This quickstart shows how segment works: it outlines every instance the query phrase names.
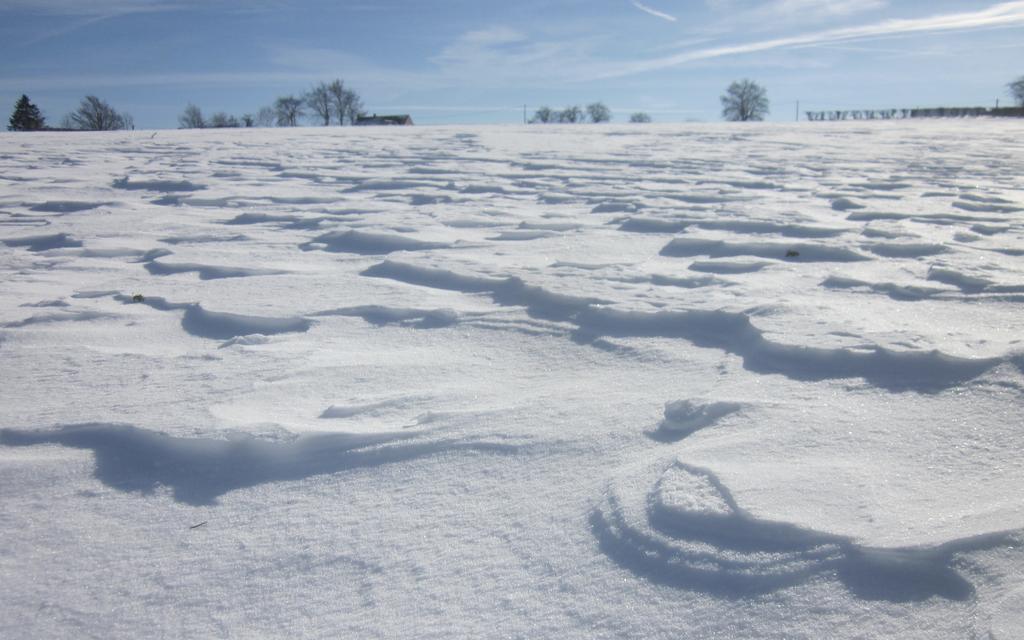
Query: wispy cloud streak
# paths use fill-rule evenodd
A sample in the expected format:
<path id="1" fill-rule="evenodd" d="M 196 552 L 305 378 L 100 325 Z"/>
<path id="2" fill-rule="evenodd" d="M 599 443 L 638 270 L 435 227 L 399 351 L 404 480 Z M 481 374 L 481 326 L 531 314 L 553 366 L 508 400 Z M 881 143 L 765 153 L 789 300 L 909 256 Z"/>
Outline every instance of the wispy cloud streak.
<path id="1" fill-rule="evenodd" d="M 79 0 L 0 0 L 0 11 L 24 11 L 41 14 L 61 16 L 99 16 L 122 15 L 132 13 L 180 10 L 185 3 L 179 2 L 170 2 L 163 0 L 97 0 L 86 2 Z"/>
<path id="2" fill-rule="evenodd" d="M 9 12 L 23 12 L 54 16 L 104 16 L 203 9 L 228 10 L 241 13 L 272 9 L 282 5 L 282 0 L 251 0 L 241 3 L 230 0 L 0 0 L 0 13 Z M 359 10 L 363 8 L 359 5 L 353 5 L 352 9 Z"/>
<path id="3" fill-rule="evenodd" d="M 613 77 L 657 70 L 703 60 L 782 49 L 833 44 L 880 37 L 974 30 L 987 28 L 1017 26 L 1024 25 L 1024 1 L 1000 3 L 979 11 L 946 14 L 914 19 L 892 19 L 869 25 L 833 29 L 736 45 L 698 49 L 660 58 L 624 64 L 605 72 L 604 77 Z"/>
<path id="4" fill-rule="evenodd" d="M 633 0 L 630 2 L 634 7 L 644 12 L 661 19 L 672 22 L 676 22 L 678 18 L 647 6 L 637 1 Z"/>

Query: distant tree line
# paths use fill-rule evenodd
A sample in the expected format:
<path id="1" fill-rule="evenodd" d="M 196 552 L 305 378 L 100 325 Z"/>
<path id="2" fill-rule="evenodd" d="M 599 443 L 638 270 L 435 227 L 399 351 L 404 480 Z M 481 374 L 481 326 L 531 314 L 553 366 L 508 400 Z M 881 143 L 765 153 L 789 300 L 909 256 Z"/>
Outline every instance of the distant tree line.
<path id="1" fill-rule="evenodd" d="M 612 114 L 609 108 L 601 102 L 588 104 L 585 110 L 577 105 L 571 105 L 561 110 L 554 110 L 547 106 L 543 106 L 536 110 L 529 123 L 534 124 L 552 124 L 556 123 L 573 124 L 589 122 L 596 123 L 609 122 L 612 118 Z"/>
<path id="2" fill-rule="evenodd" d="M 297 126 L 300 119 L 308 115 L 315 122 L 324 126 L 352 124 L 364 113 L 361 97 L 338 78 L 329 83 L 321 82 L 301 96 L 288 95 L 277 98 L 272 106 L 261 107 L 256 114 L 245 114 L 238 117 L 219 111 L 206 119 L 199 107 L 190 103 L 177 120 L 182 128 L 282 127 Z M 96 131 L 134 129 L 134 120 L 130 114 L 119 112 L 106 102 L 91 94 L 82 99 L 77 109 L 64 117 L 59 128 L 49 127 L 41 111 L 23 94 L 16 103 L 8 125 L 9 131 L 70 130 Z M 983 116 L 1024 117 L 1024 75 L 1006 85 L 1007 90 L 1017 106 L 1000 108 L 974 107 L 945 107 L 922 109 L 846 110 L 805 111 L 807 119 L 813 121 L 896 119 L 931 117 L 972 117 Z M 745 79 L 731 84 L 721 98 L 723 118 L 736 121 L 762 120 L 770 111 L 766 90 L 755 82 Z M 604 123 L 612 120 L 611 110 L 600 101 L 585 106 L 571 105 L 559 111 L 543 105 L 534 114 L 529 123 Z M 644 123 L 652 121 L 648 113 L 638 112 L 629 116 L 630 123 Z"/>
<path id="3" fill-rule="evenodd" d="M 842 110 L 808 111 L 804 112 L 808 121 L 878 120 L 929 118 L 955 118 L 988 116 L 1001 117 L 1024 117 L 1024 107 L 1004 107 L 1000 108 L 978 107 L 939 107 L 935 108 L 926 108 L 871 110 Z"/>
<path id="4" fill-rule="evenodd" d="M 190 103 L 178 118 L 180 128 L 190 129 L 198 128 L 263 127 L 296 127 L 302 118 L 307 116 L 314 122 L 323 126 L 353 124 L 363 112 L 363 103 L 357 92 L 345 86 L 342 80 L 337 79 L 329 83 L 321 82 L 301 96 L 290 95 L 278 97 L 273 104 L 262 108 L 255 114 L 245 114 L 237 118 L 222 112 L 215 113 L 207 120 L 198 106 Z"/>
<path id="5" fill-rule="evenodd" d="M 1006 85 L 1007 91 L 1017 107 L 950 107 L 871 110 L 839 110 L 805 111 L 807 120 L 813 121 L 873 120 L 878 119 L 945 118 L 980 117 L 984 116 L 997 117 L 1024 117 L 1024 75 Z"/>
<path id="6" fill-rule="evenodd" d="M 226 128 L 249 127 L 255 126 L 255 117 L 250 114 L 245 114 L 239 117 L 222 112 L 217 112 L 208 118 L 205 118 L 200 108 L 190 103 L 178 118 L 180 128 Z"/>
<path id="7" fill-rule="evenodd" d="M 760 121 L 769 113 L 769 102 L 765 88 L 750 80 L 745 79 L 730 84 L 720 99 L 723 108 L 721 117 L 733 121 Z M 611 111 L 601 101 L 587 105 L 585 111 L 578 106 L 572 105 L 558 111 L 546 106 L 540 107 L 529 121 L 531 123 L 553 123 L 568 124 L 588 122 L 596 123 L 609 122 L 612 118 Z M 631 113 L 629 123 L 649 123 L 652 119 L 646 112 Z"/>
<path id="8" fill-rule="evenodd" d="M 131 115 L 119 112 L 104 101 L 92 95 L 83 98 L 77 109 L 63 118 L 60 127 L 56 128 L 47 126 L 45 118 L 37 106 L 32 103 L 26 95 L 22 95 L 16 103 L 15 108 L 9 120 L 8 130 L 13 131 L 65 130 L 100 131 L 134 129 L 134 121 Z"/>

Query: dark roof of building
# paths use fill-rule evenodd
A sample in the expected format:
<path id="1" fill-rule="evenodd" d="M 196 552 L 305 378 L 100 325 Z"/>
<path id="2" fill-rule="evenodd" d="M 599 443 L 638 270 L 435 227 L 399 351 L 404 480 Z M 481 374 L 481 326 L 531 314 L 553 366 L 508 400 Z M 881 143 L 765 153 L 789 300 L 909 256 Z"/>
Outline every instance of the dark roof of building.
<path id="1" fill-rule="evenodd" d="M 374 114 L 370 116 L 358 116 L 354 124 L 359 125 L 413 125 L 412 117 L 407 114 L 393 115 L 380 115 Z"/>

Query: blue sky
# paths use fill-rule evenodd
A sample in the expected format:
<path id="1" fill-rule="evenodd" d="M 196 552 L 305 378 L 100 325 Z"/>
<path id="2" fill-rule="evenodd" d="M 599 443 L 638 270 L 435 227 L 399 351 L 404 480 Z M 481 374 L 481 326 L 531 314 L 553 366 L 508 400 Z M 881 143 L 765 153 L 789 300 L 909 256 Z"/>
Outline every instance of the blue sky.
<path id="1" fill-rule="evenodd" d="M 718 120 L 720 94 L 732 79 L 751 78 L 767 87 L 774 120 L 793 120 L 798 99 L 802 109 L 991 105 L 1010 102 L 1004 86 L 1024 72 L 1024 2 L 851 0 L 549 0 L 436 0 L 432 1 L 220 0 L 0 0 L 0 107 L 13 104 L 25 92 L 54 124 L 90 93 L 133 115 L 139 128 L 175 128 L 177 115 L 192 101 L 205 112 L 253 113 L 281 95 L 300 94 L 317 81 L 340 78 L 359 92 L 370 111 L 411 113 L 418 124 L 521 122 L 523 109 L 604 101 L 622 123 L 633 111 L 646 111 L 657 121 Z"/>

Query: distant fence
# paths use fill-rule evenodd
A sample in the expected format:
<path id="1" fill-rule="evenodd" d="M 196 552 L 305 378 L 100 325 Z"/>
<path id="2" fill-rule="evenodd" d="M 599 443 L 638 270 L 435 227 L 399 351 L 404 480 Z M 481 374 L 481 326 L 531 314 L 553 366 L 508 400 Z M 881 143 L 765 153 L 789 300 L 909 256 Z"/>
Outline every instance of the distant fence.
<path id="1" fill-rule="evenodd" d="M 915 118 L 954 118 L 977 117 L 1013 117 L 1024 118 L 1024 107 L 1004 107 L 1000 108 L 978 107 L 940 107 L 932 108 L 895 109 L 877 110 L 843 110 L 805 111 L 808 121 L 874 120 L 908 119 Z"/>

